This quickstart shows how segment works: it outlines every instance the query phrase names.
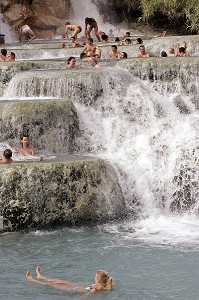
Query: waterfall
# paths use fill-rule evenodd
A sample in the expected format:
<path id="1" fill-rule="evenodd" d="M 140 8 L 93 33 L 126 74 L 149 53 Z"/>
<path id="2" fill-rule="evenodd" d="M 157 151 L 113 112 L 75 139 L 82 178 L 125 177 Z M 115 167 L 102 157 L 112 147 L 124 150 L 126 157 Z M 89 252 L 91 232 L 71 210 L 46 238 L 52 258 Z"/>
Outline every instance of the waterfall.
<path id="1" fill-rule="evenodd" d="M 83 0 L 85 1 L 79 0 L 71 0 L 72 9 L 73 13 L 73 17 L 71 21 L 71 22 L 75 22 L 74 23 L 82 26 L 83 29 L 84 27 L 84 20 L 86 17 L 90 17 L 94 18 L 97 22 L 98 23 L 99 31 L 103 31 L 107 33 L 109 30 L 109 29 L 113 27 L 114 26 L 108 23 L 105 24 L 103 21 L 102 16 L 101 16 L 97 7 L 92 1 L 93 0 Z"/>
<path id="2" fill-rule="evenodd" d="M 184 94 L 181 89 L 181 96 L 179 100 L 171 89 L 163 94 L 154 90 L 150 82 L 146 84 L 126 71 L 115 68 L 102 68 L 98 70 L 91 69 L 50 71 L 35 71 L 18 74 L 10 81 L 8 97 L 45 97 L 66 98 L 73 101 L 77 110 L 80 121 L 81 134 L 77 142 L 78 146 L 77 153 L 97 156 L 109 161 L 115 166 L 118 176 L 129 210 L 134 216 L 145 218 L 172 214 L 173 212 L 182 213 L 188 212 L 194 214 L 198 214 L 198 190 L 199 186 L 197 166 L 199 162 L 198 135 L 199 128 L 197 107 L 192 103 L 190 95 Z M 186 109 L 184 109 L 183 102 L 186 96 Z"/>
<path id="3" fill-rule="evenodd" d="M 12 28 L 6 23 L 5 22 L 3 18 L 2 14 L 0 14 L 0 34 L 4 34 L 5 36 L 5 41 L 6 43 L 10 43 L 14 41 L 16 38 L 16 37 L 15 33 L 14 33 Z"/>

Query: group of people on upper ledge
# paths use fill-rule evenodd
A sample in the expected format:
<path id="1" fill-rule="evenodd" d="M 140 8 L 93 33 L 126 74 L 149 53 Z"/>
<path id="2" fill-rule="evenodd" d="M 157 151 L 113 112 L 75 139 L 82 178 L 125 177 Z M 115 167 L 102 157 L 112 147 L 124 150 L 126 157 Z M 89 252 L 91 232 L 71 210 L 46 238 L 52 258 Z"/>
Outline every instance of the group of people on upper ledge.
<path id="1" fill-rule="evenodd" d="M 116 31 L 117 37 L 115 37 L 112 29 L 109 30 L 108 34 L 99 30 L 97 22 L 94 18 L 86 17 L 85 20 L 84 30 L 80 25 L 72 24 L 68 21 L 64 23 L 65 27 L 65 32 L 61 35 L 57 34 L 56 29 L 54 29 L 52 34 L 51 39 L 65 38 L 69 38 L 69 31 L 71 34 L 70 38 L 71 40 L 71 47 L 82 47 L 83 49 L 80 55 L 80 60 L 87 61 L 90 65 L 94 67 L 99 68 L 98 62 L 101 58 L 102 51 L 102 47 L 101 47 L 93 42 L 93 38 L 91 36 L 91 32 L 95 35 L 98 41 L 104 43 L 112 43 L 111 51 L 109 53 L 109 58 L 124 59 L 128 58 L 127 52 L 119 52 L 117 47 L 123 45 L 127 45 L 136 44 L 140 45 L 139 50 L 137 57 L 145 58 L 151 56 L 150 52 L 146 51 L 145 47 L 141 38 L 138 38 L 132 42 L 130 32 L 125 33 L 121 39 L 117 36 L 121 35 L 119 27 L 116 27 Z M 176 49 L 172 48 L 169 49 L 168 53 L 164 50 L 160 52 L 160 57 L 185 56 L 189 56 L 186 50 L 187 48 L 187 44 L 185 41 L 184 44 L 181 48 L 178 42 Z M 23 25 L 20 29 L 19 33 L 20 41 L 21 41 L 23 36 L 27 41 L 31 41 L 37 37 L 29 25 Z M 76 58 L 72 56 L 68 58 L 66 68 L 77 68 L 82 66 L 76 66 Z M 0 61 L 15 60 L 15 54 L 12 52 L 10 52 L 8 58 L 2 53 L 0 57 Z M 77 36 L 83 31 L 83 35 L 82 38 L 87 38 L 87 44 L 85 41 L 77 40 Z M 60 48 L 65 48 L 65 43 L 60 43 Z M 167 32 L 163 30 L 162 37 L 166 36 Z M 2 49 L 2 51 L 6 51 L 6 49 Z"/>

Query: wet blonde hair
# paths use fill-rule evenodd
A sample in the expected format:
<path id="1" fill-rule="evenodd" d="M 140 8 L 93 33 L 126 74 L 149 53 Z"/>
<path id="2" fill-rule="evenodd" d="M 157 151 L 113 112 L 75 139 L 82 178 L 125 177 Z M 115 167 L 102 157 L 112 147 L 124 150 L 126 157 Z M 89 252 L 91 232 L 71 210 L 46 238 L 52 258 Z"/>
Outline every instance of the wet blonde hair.
<path id="1" fill-rule="evenodd" d="M 102 270 L 98 270 L 97 273 L 97 279 L 101 285 L 104 290 L 108 290 L 112 289 L 113 285 L 113 280 L 106 271 Z"/>

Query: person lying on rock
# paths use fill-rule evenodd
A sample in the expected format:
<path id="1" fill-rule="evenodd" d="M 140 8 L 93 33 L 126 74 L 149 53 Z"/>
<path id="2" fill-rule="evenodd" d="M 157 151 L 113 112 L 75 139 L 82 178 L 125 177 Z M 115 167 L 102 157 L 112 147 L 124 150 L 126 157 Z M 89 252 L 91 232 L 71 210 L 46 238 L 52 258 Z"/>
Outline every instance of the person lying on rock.
<path id="1" fill-rule="evenodd" d="M 3 154 L 3 158 L 4 159 L 0 160 L 0 164 L 9 164 L 13 162 L 12 157 L 12 151 L 10 149 L 6 149 Z"/>
<path id="2" fill-rule="evenodd" d="M 27 271 L 26 275 L 26 279 L 31 282 L 34 282 L 38 284 L 53 287 L 53 288 L 67 292 L 81 293 L 85 296 L 88 296 L 104 290 L 111 290 L 113 287 L 113 280 L 106 271 L 102 270 L 98 270 L 96 273 L 94 281 L 95 283 L 88 287 L 84 286 L 72 281 L 53 278 L 48 278 L 42 275 L 40 269 L 41 268 L 37 266 L 36 270 L 37 278 L 38 279 L 34 279 L 31 274 L 29 270 Z"/>

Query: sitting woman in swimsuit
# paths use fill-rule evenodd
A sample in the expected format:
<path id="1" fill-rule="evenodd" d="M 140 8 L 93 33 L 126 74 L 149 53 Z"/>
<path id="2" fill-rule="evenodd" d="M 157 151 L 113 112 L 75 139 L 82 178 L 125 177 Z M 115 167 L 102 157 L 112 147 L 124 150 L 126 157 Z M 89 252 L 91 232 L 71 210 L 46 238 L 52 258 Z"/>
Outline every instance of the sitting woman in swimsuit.
<path id="1" fill-rule="evenodd" d="M 15 151 L 20 154 L 25 155 L 23 156 L 31 155 L 35 156 L 36 154 L 36 152 L 34 148 L 30 147 L 29 146 L 29 138 L 27 136 L 23 136 L 21 139 L 21 147 L 15 147 Z"/>
<path id="2" fill-rule="evenodd" d="M 92 285 L 88 287 L 79 285 L 76 283 L 71 281 L 52 278 L 48 278 L 42 275 L 39 267 L 37 267 L 36 270 L 37 278 L 41 280 L 38 280 L 34 279 L 31 274 L 29 270 L 26 274 L 26 279 L 29 281 L 37 283 L 43 285 L 50 286 L 63 291 L 70 292 L 87 293 L 84 295 L 90 295 L 97 292 L 105 290 L 111 290 L 113 286 L 113 281 L 112 277 L 110 277 L 106 271 L 102 270 L 98 270 L 95 276 L 95 284 Z"/>

